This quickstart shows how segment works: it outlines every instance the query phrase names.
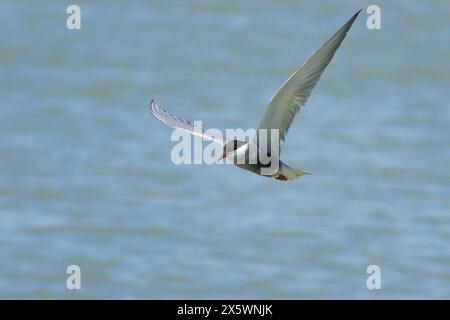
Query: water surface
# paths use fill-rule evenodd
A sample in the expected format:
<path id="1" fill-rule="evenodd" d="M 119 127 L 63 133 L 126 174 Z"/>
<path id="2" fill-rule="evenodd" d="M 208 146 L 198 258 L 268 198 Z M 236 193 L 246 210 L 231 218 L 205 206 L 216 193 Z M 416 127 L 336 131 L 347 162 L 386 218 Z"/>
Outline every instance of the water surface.
<path id="1" fill-rule="evenodd" d="M 81 2 L 82 30 L 66 30 L 66 2 L 42 1 L 3 1 L 1 5 L 0 84 L 0 298 L 65 298 L 256 298 L 281 299 L 328 298 L 450 298 L 450 121 L 449 24 L 450 4 L 439 1 L 377 1 L 382 10 L 382 30 L 368 31 L 363 11 L 317 86 L 307 104 L 295 120 L 282 151 L 286 163 L 314 173 L 289 184 L 263 178 L 230 166 L 175 166 L 170 160 L 170 131 L 148 115 L 147 104 L 152 97 L 170 111 L 218 129 L 256 127 L 269 99 L 291 72 L 301 64 L 358 9 L 371 3 L 308 1 L 238 1 L 138 1 L 131 3 Z M 66 268 L 73 263 L 82 269 L 82 290 L 66 290 Z M 366 286 L 366 266 L 378 264 L 382 271 L 382 289 L 370 291 Z"/>

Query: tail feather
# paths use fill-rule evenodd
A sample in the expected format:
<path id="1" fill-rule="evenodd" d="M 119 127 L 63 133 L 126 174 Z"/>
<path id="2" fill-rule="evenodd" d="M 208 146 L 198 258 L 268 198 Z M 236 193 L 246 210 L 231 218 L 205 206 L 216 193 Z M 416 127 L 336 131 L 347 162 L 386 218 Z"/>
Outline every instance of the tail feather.
<path id="1" fill-rule="evenodd" d="M 303 171 L 303 170 L 290 167 L 290 171 L 291 170 L 298 176 L 309 175 L 313 174 L 311 172 Z"/>
<path id="2" fill-rule="evenodd" d="M 282 164 L 282 165 L 277 176 L 275 176 L 276 179 L 281 180 L 293 180 L 299 177 L 300 176 L 307 175 L 311 175 L 311 173 L 298 169 L 290 167 L 283 163 Z"/>

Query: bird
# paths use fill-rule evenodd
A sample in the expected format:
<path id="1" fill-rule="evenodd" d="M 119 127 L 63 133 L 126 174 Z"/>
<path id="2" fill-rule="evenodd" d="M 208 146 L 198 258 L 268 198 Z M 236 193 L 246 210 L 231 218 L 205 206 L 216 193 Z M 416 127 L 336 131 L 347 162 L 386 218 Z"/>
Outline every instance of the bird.
<path id="1" fill-rule="evenodd" d="M 278 130 L 278 143 L 284 141 L 295 116 L 307 101 L 312 91 L 325 69 L 328 65 L 359 14 L 362 10 L 359 10 L 300 67 L 287 79 L 270 100 L 262 119 L 259 124 L 258 131 L 267 130 Z M 312 174 L 309 172 L 291 167 L 279 159 L 279 152 L 272 152 L 270 134 L 267 133 L 266 141 L 257 137 L 247 141 L 235 140 L 226 141 L 221 137 L 209 134 L 203 130 L 195 130 L 192 122 L 171 114 L 151 100 L 149 108 L 154 117 L 166 125 L 175 129 L 180 129 L 207 140 L 211 140 L 223 146 L 223 151 L 218 160 L 228 159 L 238 167 L 263 176 L 283 181 L 290 181 L 302 176 Z M 276 169 L 268 174 L 262 174 L 263 168 L 267 169 L 274 164 Z M 264 163 L 261 159 L 261 154 L 270 157 L 270 162 Z M 249 158 L 256 159 L 256 161 L 250 162 Z"/>

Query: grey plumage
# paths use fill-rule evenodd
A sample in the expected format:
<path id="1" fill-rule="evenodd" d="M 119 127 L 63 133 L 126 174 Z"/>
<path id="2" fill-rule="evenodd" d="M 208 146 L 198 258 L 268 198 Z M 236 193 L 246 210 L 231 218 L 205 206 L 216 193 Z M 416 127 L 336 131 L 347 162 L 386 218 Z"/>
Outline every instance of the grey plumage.
<path id="1" fill-rule="evenodd" d="M 192 122 L 171 114 L 151 101 L 150 111 L 156 118 L 172 128 L 181 129 L 198 136 L 214 141 L 223 145 L 223 155 L 233 160 L 234 164 L 241 168 L 261 175 L 261 169 L 269 166 L 263 165 L 259 160 L 259 155 L 270 155 L 272 163 L 278 163 L 278 171 L 267 176 L 283 180 L 292 180 L 298 177 L 310 173 L 290 167 L 279 159 L 279 155 L 269 148 L 272 146 L 270 139 L 272 129 L 279 130 L 279 142 L 284 140 L 296 114 L 306 102 L 326 67 L 330 62 L 361 10 L 359 10 L 305 63 L 286 80 L 270 101 L 258 129 L 267 129 L 267 143 L 263 147 L 261 139 L 252 140 L 247 143 L 242 141 L 234 140 L 227 143 L 220 137 L 211 136 L 202 131 L 196 130 Z M 257 157 L 251 150 L 250 145 L 256 146 L 258 153 Z M 252 158 L 258 160 L 255 164 L 251 164 L 247 161 Z M 239 163 L 236 159 L 246 159 L 246 163 Z"/>

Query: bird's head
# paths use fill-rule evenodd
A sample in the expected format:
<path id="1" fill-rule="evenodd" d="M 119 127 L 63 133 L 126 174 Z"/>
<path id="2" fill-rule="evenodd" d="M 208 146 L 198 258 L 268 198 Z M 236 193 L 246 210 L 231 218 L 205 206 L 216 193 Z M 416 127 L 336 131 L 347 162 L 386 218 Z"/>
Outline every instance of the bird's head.
<path id="1" fill-rule="evenodd" d="M 243 141 L 235 140 L 231 140 L 224 145 L 222 154 L 218 159 L 218 161 L 220 161 L 224 159 L 235 155 L 238 148 L 245 144 L 245 142 Z"/>

